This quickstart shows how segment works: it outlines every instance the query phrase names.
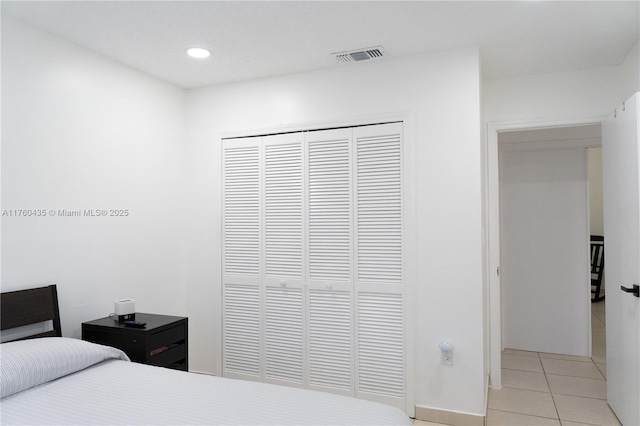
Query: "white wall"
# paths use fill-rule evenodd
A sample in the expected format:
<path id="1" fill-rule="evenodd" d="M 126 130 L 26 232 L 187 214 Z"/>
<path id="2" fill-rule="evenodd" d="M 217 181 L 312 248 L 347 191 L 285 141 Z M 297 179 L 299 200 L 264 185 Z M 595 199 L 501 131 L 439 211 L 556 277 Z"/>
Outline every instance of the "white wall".
<path id="1" fill-rule="evenodd" d="M 362 117 L 394 113 L 410 113 L 413 118 L 415 184 L 416 250 L 416 290 L 414 326 L 417 367 L 416 404 L 441 409 L 484 415 L 484 371 L 482 279 L 479 64 L 477 50 L 471 49 L 378 62 L 354 64 L 336 69 L 194 90 L 188 93 L 185 168 L 189 222 L 186 236 L 187 306 L 191 324 L 191 369 L 220 373 L 220 318 L 221 273 L 220 266 L 220 137 L 227 135 L 239 135 L 261 129 L 269 131 L 313 124 L 328 124 L 348 121 L 355 123 Z M 446 338 L 455 345 L 455 366 L 441 366 L 438 343 Z"/>
<path id="2" fill-rule="evenodd" d="M 621 99 L 618 104 L 626 100 L 634 93 L 640 91 L 640 43 L 639 41 L 628 54 L 622 64 L 620 65 L 619 70 L 620 75 L 619 82 L 620 87 L 619 92 Z"/>
<path id="3" fill-rule="evenodd" d="M 602 171 L 602 147 L 587 149 L 587 163 L 589 187 L 589 211 L 590 235 L 604 235 L 603 214 L 603 194 Z"/>
<path id="4" fill-rule="evenodd" d="M 506 348 L 551 353 L 590 356 L 590 289 L 586 284 L 589 279 L 588 249 L 587 182 L 586 152 L 585 148 L 553 150 L 512 150 L 519 144 L 502 146 L 500 172 L 501 194 L 501 275 L 503 294 L 503 344 Z"/>
<path id="5" fill-rule="evenodd" d="M 485 81 L 483 94 L 484 118 L 485 122 L 495 122 L 529 120 L 577 119 L 608 116 L 621 101 L 618 66 L 603 68 L 538 75 L 507 79 Z"/>
<path id="6" fill-rule="evenodd" d="M 483 81 L 483 118 L 486 123 L 508 121 L 529 120 L 579 119 L 608 116 L 613 113 L 613 109 L 629 98 L 634 93 L 640 90 L 640 48 L 637 43 L 627 56 L 623 63 L 618 66 L 536 75 L 514 78 Z"/>
<path id="7" fill-rule="evenodd" d="M 113 313 L 113 301 L 118 298 L 134 298 L 137 311 L 184 315 L 183 261 L 181 227 L 181 146 L 184 92 L 173 87 L 31 28 L 4 16 L 2 22 L 2 209 L 129 209 L 128 217 L 2 217 L 2 292 L 52 283 L 58 283 L 63 335 L 80 338 L 80 323 Z"/>

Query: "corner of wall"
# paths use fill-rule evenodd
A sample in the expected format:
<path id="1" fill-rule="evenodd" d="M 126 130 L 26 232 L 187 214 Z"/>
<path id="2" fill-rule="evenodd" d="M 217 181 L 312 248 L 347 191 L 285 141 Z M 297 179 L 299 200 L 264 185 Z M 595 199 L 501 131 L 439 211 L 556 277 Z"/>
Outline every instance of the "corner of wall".
<path id="1" fill-rule="evenodd" d="M 640 42 L 638 42 L 629 52 L 619 67 L 620 77 L 619 79 L 620 83 L 620 95 L 619 103 L 626 101 L 632 94 L 640 91 Z"/>

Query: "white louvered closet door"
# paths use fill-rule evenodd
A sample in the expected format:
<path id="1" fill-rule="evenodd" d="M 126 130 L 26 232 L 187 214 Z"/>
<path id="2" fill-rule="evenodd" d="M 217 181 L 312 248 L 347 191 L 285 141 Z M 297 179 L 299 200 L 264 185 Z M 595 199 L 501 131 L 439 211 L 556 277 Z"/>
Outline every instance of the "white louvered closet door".
<path id="1" fill-rule="evenodd" d="M 351 167 L 352 128 L 309 132 L 306 135 L 307 157 L 307 215 L 308 219 L 307 284 L 308 291 L 307 302 L 308 321 L 307 326 L 308 358 L 308 382 L 310 388 L 353 396 L 354 389 L 353 358 L 354 347 L 353 338 L 353 287 L 352 264 L 353 255 Z"/>
<path id="2" fill-rule="evenodd" d="M 309 388 L 370 399 L 406 409 L 405 326 L 405 287 L 403 265 L 402 122 L 351 128 L 314 131 L 224 141 L 223 204 L 223 375 Z"/>
<path id="3" fill-rule="evenodd" d="M 393 123 L 354 128 L 355 170 L 355 251 L 356 277 L 355 281 L 356 301 L 356 397 L 376 400 L 405 409 L 404 290 L 402 247 L 402 123 Z"/>
<path id="4" fill-rule="evenodd" d="M 261 191 L 261 138 L 244 138 L 223 141 L 223 207 L 222 211 L 223 251 L 223 376 L 255 380 L 261 380 L 261 304 L 262 261 L 261 238 Z"/>
<path id="5" fill-rule="evenodd" d="M 264 341 L 264 377 L 267 382 L 299 386 L 305 386 L 304 326 L 305 316 L 304 308 L 303 273 L 304 244 L 303 237 L 303 180 L 304 176 L 303 163 L 303 142 L 304 136 L 301 132 L 263 137 L 264 159 L 264 208 L 263 212 L 264 252 L 264 290 L 265 294 L 263 331 Z"/>

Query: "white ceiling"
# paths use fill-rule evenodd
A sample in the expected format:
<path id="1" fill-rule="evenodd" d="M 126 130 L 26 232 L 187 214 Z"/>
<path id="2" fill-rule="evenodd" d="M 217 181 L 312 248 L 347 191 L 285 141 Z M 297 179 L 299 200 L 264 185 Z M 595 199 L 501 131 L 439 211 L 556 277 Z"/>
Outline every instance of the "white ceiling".
<path id="1" fill-rule="evenodd" d="M 338 62 L 329 54 L 340 51 L 382 45 L 390 57 L 399 57 L 427 52 L 476 46 L 480 48 L 484 79 L 491 79 L 605 66 L 618 65 L 639 40 L 640 10 L 638 1 L 503 1 L 495 2 L 473 1 L 259 1 L 3 1 L 2 12 L 134 68 L 183 88 L 191 88 L 341 66 L 355 66 Z M 197 61 L 185 56 L 184 49 L 193 46 L 207 47 L 214 53 L 209 59 Z"/>

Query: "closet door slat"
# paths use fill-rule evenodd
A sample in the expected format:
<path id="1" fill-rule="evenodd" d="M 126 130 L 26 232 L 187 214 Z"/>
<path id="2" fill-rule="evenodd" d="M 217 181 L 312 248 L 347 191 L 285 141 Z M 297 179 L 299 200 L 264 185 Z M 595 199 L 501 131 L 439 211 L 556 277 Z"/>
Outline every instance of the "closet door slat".
<path id="1" fill-rule="evenodd" d="M 355 208 L 356 308 L 356 396 L 389 404 L 405 409 L 406 393 L 404 306 L 403 239 L 402 154 L 402 127 L 401 122 L 354 128 L 355 150 Z"/>
<path id="2" fill-rule="evenodd" d="M 308 277 L 311 282 L 327 280 L 334 281 L 351 281 L 352 248 L 351 165 L 351 151 L 352 129 L 339 129 L 313 132 L 309 132 L 306 137 L 308 157 Z"/>
<path id="3" fill-rule="evenodd" d="M 274 287 L 267 285 L 265 299 L 264 335 L 265 343 L 265 378 L 272 382 L 302 385 L 304 381 L 303 312 L 303 294 L 301 288 Z"/>
<path id="4" fill-rule="evenodd" d="M 303 267 L 305 249 L 304 244 L 304 180 L 303 148 L 304 137 L 302 133 L 292 133 L 263 137 L 264 159 L 264 211 L 264 275 L 263 279 L 264 303 L 263 329 L 264 349 L 264 378 L 269 382 L 294 386 L 305 386 L 304 295 L 302 284 L 304 272 Z"/>
<path id="5" fill-rule="evenodd" d="M 260 141 L 258 137 L 240 141 L 228 140 L 223 144 L 223 269 L 225 275 L 248 275 L 259 277 L 261 260 L 260 243 L 261 226 L 260 221 L 261 210 L 260 197 Z"/>
<path id="6" fill-rule="evenodd" d="M 402 294 L 387 293 L 359 292 L 357 303 L 357 383 L 356 396 L 380 401 L 403 408 L 405 394 L 404 337 L 404 317 L 403 298 Z"/>
<path id="7" fill-rule="evenodd" d="M 354 129 L 356 144 L 356 235 L 357 279 L 361 282 L 367 282 L 391 284 L 401 284 L 403 279 L 402 244 L 402 167 L 401 124 L 394 123 L 381 125 L 363 127 Z"/>
<path id="8" fill-rule="evenodd" d="M 223 353 L 223 367 L 225 375 L 245 379 L 250 378 L 257 380 L 261 378 L 260 364 L 260 346 L 261 342 L 260 329 L 260 288 L 256 285 L 225 284 L 223 299 L 223 334 L 224 338 Z"/>
<path id="9" fill-rule="evenodd" d="M 264 246 L 265 257 L 264 261 L 266 277 L 284 277 L 302 279 L 303 269 L 303 162 L 302 150 L 303 135 L 298 133 L 264 137 Z"/>
<path id="10" fill-rule="evenodd" d="M 309 385 L 313 388 L 352 395 L 354 387 L 353 360 L 353 320 L 352 291 L 343 291 L 328 289 L 310 289 L 308 305 L 309 317 L 308 323 L 309 359 Z"/>
<path id="11" fill-rule="evenodd" d="M 223 372 L 224 376 L 253 380 L 261 380 L 261 312 L 262 306 L 260 285 L 261 279 L 261 210 L 261 138 L 245 138 L 237 140 L 223 140 L 223 172 L 222 221 L 223 245 L 222 249 L 223 265 L 223 293 L 222 298 L 223 316 Z"/>

